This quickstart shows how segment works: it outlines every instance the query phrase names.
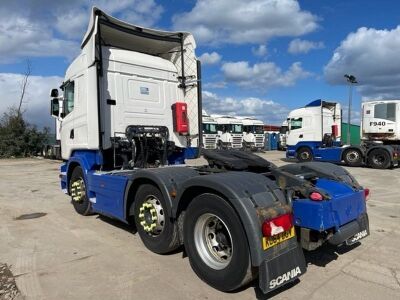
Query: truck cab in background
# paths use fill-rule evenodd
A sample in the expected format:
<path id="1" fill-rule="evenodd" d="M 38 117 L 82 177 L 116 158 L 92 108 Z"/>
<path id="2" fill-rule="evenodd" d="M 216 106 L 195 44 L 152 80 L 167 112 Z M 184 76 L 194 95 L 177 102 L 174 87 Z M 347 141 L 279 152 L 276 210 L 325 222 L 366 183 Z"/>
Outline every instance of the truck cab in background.
<path id="1" fill-rule="evenodd" d="M 202 132 L 203 144 L 203 148 L 208 149 L 216 149 L 217 147 L 217 122 L 210 115 L 209 116 L 205 110 L 202 110 Z"/>
<path id="2" fill-rule="evenodd" d="M 241 117 L 237 119 L 242 120 L 243 124 L 243 148 L 253 150 L 260 150 L 264 148 L 265 137 L 264 130 L 264 123 L 260 120 L 254 118 L 248 117 Z"/>
<path id="3" fill-rule="evenodd" d="M 288 124 L 287 147 L 286 154 L 287 158 L 296 158 L 300 161 L 323 161 L 337 163 L 344 163 L 349 166 L 360 166 L 364 165 L 374 168 L 386 169 L 398 165 L 400 153 L 399 148 L 377 143 L 364 142 L 360 145 L 343 145 L 340 139 L 341 125 L 341 111 L 339 103 L 320 100 L 315 100 L 304 107 L 290 112 L 287 120 Z"/>
<path id="4" fill-rule="evenodd" d="M 385 145 L 400 145 L 400 100 L 370 100 L 372 101 L 362 102 L 361 140 L 368 142 L 381 142 Z"/>
<path id="5" fill-rule="evenodd" d="M 211 115 L 211 117 L 215 119 L 217 123 L 217 132 L 218 130 L 217 139 L 217 149 L 242 149 L 243 143 L 243 121 L 232 116 L 216 115 Z"/>
<path id="6" fill-rule="evenodd" d="M 282 124 L 279 131 L 279 137 L 278 146 L 278 150 L 286 150 L 287 146 L 287 142 L 288 126 L 288 122 L 286 119 Z"/>

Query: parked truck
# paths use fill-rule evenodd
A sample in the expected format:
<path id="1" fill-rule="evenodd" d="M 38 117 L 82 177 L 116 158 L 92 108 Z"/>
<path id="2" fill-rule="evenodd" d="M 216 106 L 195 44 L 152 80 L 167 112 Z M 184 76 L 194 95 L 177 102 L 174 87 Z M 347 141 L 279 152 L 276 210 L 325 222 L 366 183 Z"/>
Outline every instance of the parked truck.
<path id="1" fill-rule="evenodd" d="M 200 66 L 195 55 L 195 42 L 191 33 L 154 30 L 125 23 L 94 7 L 89 25 L 81 46 L 81 53 L 68 68 L 61 87 L 63 95 L 56 88 L 51 91 L 51 113 L 61 122 L 60 134 L 63 163 L 60 169 L 61 189 L 70 196 L 75 211 L 82 215 L 97 213 L 134 225 L 145 246 L 151 251 L 161 254 L 171 252 L 183 244 L 193 269 L 199 277 L 210 285 L 222 291 L 232 291 L 258 277 L 258 285 L 263 292 L 267 293 L 295 280 L 306 272 L 306 265 L 302 249 L 314 249 L 326 242 L 336 245 L 355 243 L 369 234 L 365 199 L 368 193 L 345 169 L 338 166 L 313 162 L 277 167 L 253 154 L 235 150 L 203 150 L 209 165 L 193 167 L 182 166 L 185 148 L 202 139 L 201 114 Z"/>
<path id="2" fill-rule="evenodd" d="M 202 132 L 203 148 L 208 149 L 216 149 L 217 147 L 217 125 L 218 125 L 214 118 L 213 118 L 204 110 L 202 110 Z"/>
<path id="3" fill-rule="evenodd" d="M 367 166 L 380 169 L 386 169 L 391 167 L 398 166 L 400 158 L 400 148 L 397 146 L 373 142 L 370 140 L 365 141 L 359 145 L 343 145 L 340 135 L 342 121 L 340 104 L 336 102 L 323 101 L 319 99 L 312 102 L 302 108 L 294 110 L 289 113 L 288 120 L 289 125 L 287 139 L 287 147 L 286 156 L 289 158 L 296 158 L 300 161 L 309 161 L 313 160 L 339 163 L 343 163 L 349 166 Z"/>
<path id="4" fill-rule="evenodd" d="M 243 121 L 233 116 L 225 115 L 210 115 L 215 119 L 217 123 L 217 149 L 241 149 L 243 145 Z"/>
<path id="5" fill-rule="evenodd" d="M 51 93 L 52 115 L 62 123 L 60 132 L 63 163 L 61 167 L 61 188 L 70 196 L 75 210 L 82 215 L 97 213 L 126 222 L 135 224 L 138 234 L 147 248 L 156 253 L 168 253 L 183 244 L 192 267 L 199 277 L 212 286 L 223 291 L 235 290 L 258 275 L 261 291 L 268 292 L 294 280 L 306 272 L 306 266 L 301 247 L 296 238 L 291 207 L 287 203 L 283 193 L 271 178 L 252 172 L 222 172 L 209 166 L 195 167 L 181 167 L 173 166 L 183 162 L 185 148 L 195 146 L 201 138 L 201 117 L 200 66 L 195 55 L 195 42 L 191 33 L 154 30 L 125 23 L 94 7 L 87 32 L 81 45 L 81 53 L 68 67 L 62 86 L 63 96 L 55 88 Z M 241 122 L 230 123 L 229 133 L 242 133 Z"/>
<path id="6" fill-rule="evenodd" d="M 282 124 L 279 130 L 279 135 L 278 150 L 282 150 L 282 151 L 286 150 L 287 146 L 287 140 L 288 126 L 288 122 L 286 119 Z"/>
<path id="7" fill-rule="evenodd" d="M 263 121 L 250 117 L 242 117 L 237 119 L 242 120 L 243 124 L 243 149 L 247 149 L 256 151 L 264 149 L 265 138 L 264 129 L 264 125 Z"/>

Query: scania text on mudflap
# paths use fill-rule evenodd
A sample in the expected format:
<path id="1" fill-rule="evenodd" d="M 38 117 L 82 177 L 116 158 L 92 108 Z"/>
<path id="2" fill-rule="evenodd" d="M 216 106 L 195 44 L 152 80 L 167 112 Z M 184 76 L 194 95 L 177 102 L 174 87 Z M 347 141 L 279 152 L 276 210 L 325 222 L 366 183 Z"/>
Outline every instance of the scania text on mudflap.
<path id="1" fill-rule="evenodd" d="M 223 291 L 232 291 L 258 277 L 261 290 L 266 293 L 294 280 L 306 272 L 305 259 L 294 229 L 294 217 L 283 193 L 274 180 L 249 168 L 240 172 L 219 169 L 211 166 L 189 167 L 181 166 L 185 158 L 198 156 L 202 138 L 202 116 L 200 64 L 195 55 L 196 45 L 192 34 L 184 32 L 169 32 L 145 28 L 120 21 L 94 7 L 88 28 L 81 45 L 81 54 L 69 65 L 62 86 L 63 96 L 59 95 L 58 89 L 51 90 L 51 113 L 60 123 L 60 137 L 63 162 L 60 175 L 62 191 L 70 195 L 75 210 L 82 215 L 97 213 L 128 223 L 134 224 L 141 239 L 148 249 L 158 254 L 169 253 L 183 244 L 193 269 L 199 277 L 213 287 Z M 242 146 L 242 128 L 233 128 L 239 135 L 238 145 Z M 268 168 L 268 164 L 262 162 L 257 168 Z"/>

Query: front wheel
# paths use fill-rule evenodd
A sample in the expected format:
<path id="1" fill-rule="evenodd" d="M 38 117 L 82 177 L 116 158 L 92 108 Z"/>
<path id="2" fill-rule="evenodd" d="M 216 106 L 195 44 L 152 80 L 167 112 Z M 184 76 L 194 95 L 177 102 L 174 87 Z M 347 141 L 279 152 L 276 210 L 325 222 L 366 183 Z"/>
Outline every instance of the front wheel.
<path id="1" fill-rule="evenodd" d="M 362 154 L 360 150 L 356 149 L 349 149 L 344 152 L 343 159 L 346 165 L 351 166 L 360 166 L 362 163 Z"/>
<path id="2" fill-rule="evenodd" d="M 313 159 L 313 155 L 310 149 L 305 147 L 301 148 L 297 151 L 297 159 L 301 162 L 305 162 L 312 161 Z"/>
<path id="3" fill-rule="evenodd" d="M 85 216 L 90 214 L 91 204 L 87 195 L 86 185 L 82 169 L 79 165 L 73 171 L 71 177 L 69 187 L 70 194 L 71 196 L 71 200 L 76 211 L 78 213 Z"/>
<path id="4" fill-rule="evenodd" d="M 385 150 L 381 149 L 376 149 L 371 151 L 368 155 L 368 163 L 372 168 L 379 169 L 386 169 L 390 167 L 391 161 L 389 153 Z"/>
<path id="5" fill-rule="evenodd" d="M 222 291 L 231 291 L 236 289 L 249 282 L 253 278 L 250 260 L 250 255 L 245 233 L 240 220 L 233 208 L 222 198 L 213 194 L 203 194 L 198 196 L 190 203 L 185 215 L 184 226 L 184 245 L 192 267 L 196 274 L 204 281 L 215 288 Z"/>

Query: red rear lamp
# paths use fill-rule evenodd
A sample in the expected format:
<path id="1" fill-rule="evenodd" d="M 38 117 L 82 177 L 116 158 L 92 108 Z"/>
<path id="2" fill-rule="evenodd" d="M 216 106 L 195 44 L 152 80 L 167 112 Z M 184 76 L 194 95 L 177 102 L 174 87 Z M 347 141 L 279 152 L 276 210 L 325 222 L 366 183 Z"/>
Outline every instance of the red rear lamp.
<path id="1" fill-rule="evenodd" d="M 367 198 L 368 198 L 370 194 L 370 190 L 367 188 L 365 188 L 364 191 L 365 200 L 367 200 Z"/>
<path id="2" fill-rule="evenodd" d="M 322 194 L 321 194 L 318 192 L 311 192 L 309 196 L 309 198 L 313 201 L 322 201 L 324 199 Z"/>
<path id="3" fill-rule="evenodd" d="M 263 221 L 262 230 L 263 236 L 268 237 L 270 237 L 278 234 L 288 230 L 293 227 L 293 219 L 292 214 L 285 214 L 272 219 Z"/>

